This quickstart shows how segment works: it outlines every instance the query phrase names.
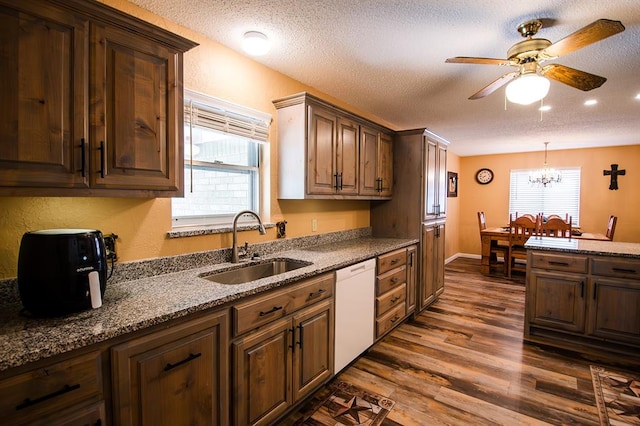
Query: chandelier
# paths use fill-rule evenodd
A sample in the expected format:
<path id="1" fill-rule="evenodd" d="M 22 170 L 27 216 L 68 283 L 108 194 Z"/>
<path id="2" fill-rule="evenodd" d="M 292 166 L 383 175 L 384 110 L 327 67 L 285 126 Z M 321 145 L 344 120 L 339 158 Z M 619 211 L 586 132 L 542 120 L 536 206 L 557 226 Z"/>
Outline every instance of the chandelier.
<path id="1" fill-rule="evenodd" d="M 545 146 L 545 155 L 543 168 L 537 170 L 529 174 L 529 182 L 532 184 L 541 185 L 545 187 L 549 184 L 561 182 L 562 177 L 560 172 L 552 168 L 548 167 L 547 158 L 547 146 L 549 142 L 544 142 Z"/>

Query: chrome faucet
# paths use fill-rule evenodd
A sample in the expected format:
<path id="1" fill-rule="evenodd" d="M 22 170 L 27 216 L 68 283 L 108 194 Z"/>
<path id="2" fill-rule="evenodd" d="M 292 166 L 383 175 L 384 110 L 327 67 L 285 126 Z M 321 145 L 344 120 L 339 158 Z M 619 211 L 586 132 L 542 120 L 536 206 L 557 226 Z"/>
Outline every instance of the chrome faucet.
<path id="1" fill-rule="evenodd" d="M 265 235 L 266 231 L 262 223 L 260 216 L 255 212 L 251 210 L 243 210 L 236 214 L 233 220 L 233 233 L 232 252 L 231 263 L 238 263 L 239 261 L 237 241 L 237 222 L 240 217 L 246 214 L 253 215 L 258 221 L 259 225 L 258 230 L 261 235 Z"/>

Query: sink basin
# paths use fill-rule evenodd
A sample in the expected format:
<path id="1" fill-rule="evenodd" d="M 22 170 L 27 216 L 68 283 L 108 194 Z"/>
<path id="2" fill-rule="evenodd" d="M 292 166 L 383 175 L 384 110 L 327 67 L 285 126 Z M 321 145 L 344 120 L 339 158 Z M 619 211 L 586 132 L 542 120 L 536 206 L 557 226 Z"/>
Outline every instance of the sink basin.
<path id="1" fill-rule="evenodd" d="M 311 265 L 313 263 L 304 261 L 291 259 L 276 259 L 257 263 L 253 263 L 237 267 L 233 269 L 217 273 L 200 275 L 201 277 L 213 282 L 224 284 L 240 284 L 256 280 L 273 276 Z"/>

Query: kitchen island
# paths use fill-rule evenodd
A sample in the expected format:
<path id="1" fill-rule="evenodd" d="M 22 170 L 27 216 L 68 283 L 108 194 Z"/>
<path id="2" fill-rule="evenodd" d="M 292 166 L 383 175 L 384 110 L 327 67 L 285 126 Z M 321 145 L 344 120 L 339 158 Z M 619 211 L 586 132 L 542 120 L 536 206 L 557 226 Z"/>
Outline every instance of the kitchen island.
<path id="1" fill-rule="evenodd" d="M 527 243 L 527 271 L 524 338 L 530 341 L 588 353 L 600 350 L 637 357 L 640 352 L 640 244 L 543 237 L 531 237 Z"/>

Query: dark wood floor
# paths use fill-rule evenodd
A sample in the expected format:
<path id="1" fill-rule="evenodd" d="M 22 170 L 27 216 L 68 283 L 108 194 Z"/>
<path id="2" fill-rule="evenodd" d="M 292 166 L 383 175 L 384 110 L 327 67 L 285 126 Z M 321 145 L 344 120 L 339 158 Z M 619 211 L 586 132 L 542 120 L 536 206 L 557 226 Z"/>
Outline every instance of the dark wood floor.
<path id="1" fill-rule="evenodd" d="M 479 273 L 479 260 L 459 258 L 446 266 L 445 292 L 437 302 L 416 318 L 401 325 L 341 373 L 337 378 L 351 383 L 367 391 L 381 394 L 397 402 L 382 425 L 463 425 L 480 424 L 503 425 L 560 424 L 599 425 L 589 367 L 590 364 L 608 365 L 601 360 L 595 361 L 584 359 L 575 353 L 545 348 L 523 342 L 524 281 L 510 281 L 500 277 L 485 277 Z"/>

